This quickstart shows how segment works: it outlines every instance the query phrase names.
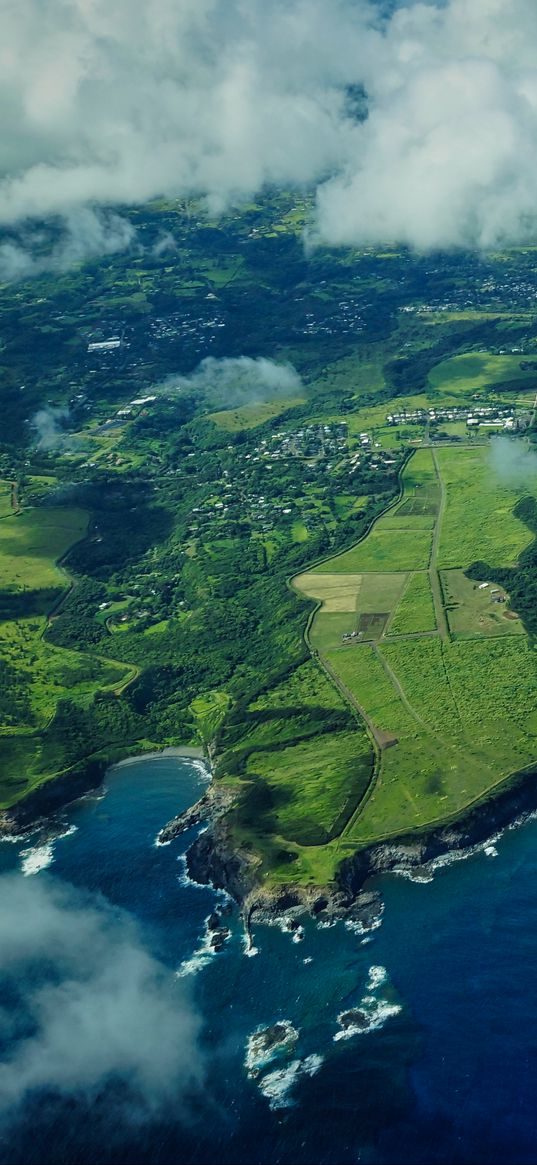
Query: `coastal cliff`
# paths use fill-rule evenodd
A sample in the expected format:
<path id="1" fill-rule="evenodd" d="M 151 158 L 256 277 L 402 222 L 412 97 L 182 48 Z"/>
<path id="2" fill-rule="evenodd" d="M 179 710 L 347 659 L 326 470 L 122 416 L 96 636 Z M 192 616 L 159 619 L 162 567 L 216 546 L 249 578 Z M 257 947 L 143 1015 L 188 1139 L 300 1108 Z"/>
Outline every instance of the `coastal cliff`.
<path id="1" fill-rule="evenodd" d="M 537 810 L 537 771 L 519 775 L 504 792 L 478 805 L 453 823 L 368 847 L 343 860 L 333 883 L 326 887 L 304 887 L 292 884 L 266 887 L 260 883 L 257 862 L 252 856 L 238 849 L 231 834 L 228 814 L 236 795 L 215 783 L 198 803 L 167 826 L 159 837 L 160 843 L 171 840 L 194 825 L 204 823 L 206 827 L 187 851 L 188 874 L 197 882 L 210 883 L 230 894 L 240 906 L 247 925 L 254 915 L 261 921 L 273 921 L 286 915 L 302 912 L 328 919 L 344 919 L 370 930 L 378 917 L 380 900 L 377 893 L 366 889 L 366 883 L 376 875 L 392 872 L 409 874 L 417 878 L 431 876 L 436 864 L 443 864 L 458 855 L 467 856 L 509 827 L 520 824 Z"/>
<path id="2" fill-rule="evenodd" d="M 47 781 L 41 785 L 14 806 L 0 813 L 0 835 L 8 836 L 22 832 L 34 825 L 39 821 L 50 817 L 69 804 L 101 786 L 110 762 L 102 760 L 94 760 L 86 763 L 78 769 Z"/>

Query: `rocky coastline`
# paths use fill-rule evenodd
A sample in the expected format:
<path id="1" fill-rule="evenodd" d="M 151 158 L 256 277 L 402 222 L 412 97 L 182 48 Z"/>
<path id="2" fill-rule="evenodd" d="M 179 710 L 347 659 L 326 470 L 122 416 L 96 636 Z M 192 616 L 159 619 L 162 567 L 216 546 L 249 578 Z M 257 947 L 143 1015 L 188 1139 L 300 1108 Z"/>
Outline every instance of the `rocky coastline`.
<path id="1" fill-rule="evenodd" d="M 0 837 L 20 834 L 42 822 L 46 821 L 68 805 L 89 793 L 99 789 L 110 763 L 103 760 L 93 760 L 76 770 L 47 781 L 14 806 L 0 813 Z"/>
<path id="2" fill-rule="evenodd" d="M 248 933 L 253 920 L 280 925 L 284 919 L 287 925 L 306 913 L 325 926 L 342 920 L 364 935 L 380 924 L 382 902 L 378 892 L 366 885 L 373 877 L 387 873 L 405 874 L 418 880 L 429 880 L 438 866 L 470 855 L 509 828 L 520 825 L 537 811 L 537 771 L 518 775 L 504 792 L 491 797 L 449 824 L 366 848 L 343 860 L 334 882 L 326 887 L 304 887 L 292 885 L 266 888 L 259 883 L 257 861 L 234 844 L 226 818 L 236 794 L 215 782 L 198 803 L 167 826 L 159 836 L 169 841 L 194 825 L 203 824 L 205 828 L 188 850 L 186 859 L 189 876 L 199 883 L 209 883 L 226 892 L 239 904 Z"/>

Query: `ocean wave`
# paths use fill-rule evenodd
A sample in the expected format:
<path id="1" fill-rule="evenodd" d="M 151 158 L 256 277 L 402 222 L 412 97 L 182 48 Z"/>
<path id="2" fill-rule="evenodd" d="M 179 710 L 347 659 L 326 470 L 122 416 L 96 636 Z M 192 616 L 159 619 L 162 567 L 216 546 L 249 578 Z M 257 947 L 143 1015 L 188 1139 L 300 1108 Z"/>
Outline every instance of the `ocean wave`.
<path id="1" fill-rule="evenodd" d="M 45 836 L 41 835 L 35 844 L 20 851 L 21 865 L 21 871 L 24 877 L 36 874 L 49 867 L 54 860 L 55 843 L 74 834 L 79 828 L 73 824 L 67 826 L 63 823 L 53 834 L 49 831 Z"/>
<path id="2" fill-rule="evenodd" d="M 359 936 L 368 935 L 372 932 L 380 928 L 382 924 L 382 919 L 379 911 L 379 916 L 366 924 L 359 920 L 349 919 L 345 920 L 344 925 L 347 930 Z"/>
<path id="3" fill-rule="evenodd" d="M 251 934 L 245 931 L 243 937 L 244 955 L 247 957 L 253 957 L 259 954 L 259 948 L 255 946 Z"/>
<path id="4" fill-rule="evenodd" d="M 188 959 L 183 962 L 176 972 L 176 978 L 182 978 L 199 973 L 202 969 L 210 963 L 215 956 L 215 951 L 209 944 L 203 943 L 199 949 Z"/>
<path id="5" fill-rule="evenodd" d="M 313 1054 L 302 1060 L 298 1059 L 293 1061 L 287 1066 L 269 1073 L 259 1081 L 259 1087 L 262 1094 L 268 1099 L 270 1108 L 273 1110 L 290 1107 L 294 1102 L 290 1093 L 300 1078 L 307 1076 L 311 1077 L 317 1073 L 323 1064 L 323 1057 L 317 1054 Z"/>
<path id="6" fill-rule="evenodd" d="M 352 1038 L 356 1036 L 382 1028 L 387 1020 L 400 1013 L 402 1009 L 401 1005 L 392 1000 L 378 997 L 375 993 L 388 984 L 389 978 L 385 967 L 378 965 L 372 965 L 369 970 L 365 988 L 365 993 L 357 1007 L 348 1009 L 340 1013 L 336 1018 L 341 1029 L 333 1037 L 335 1042 Z"/>
<path id="7" fill-rule="evenodd" d="M 248 1075 L 255 1078 L 259 1076 L 262 1070 L 266 1067 L 275 1059 L 288 1054 L 298 1040 L 299 1034 L 290 1020 L 281 1020 L 266 1027 L 258 1027 L 248 1038 L 246 1044 L 245 1065 Z"/>
<path id="8" fill-rule="evenodd" d="M 181 978 L 196 974 L 212 961 L 215 956 L 221 952 L 223 944 L 228 942 L 231 936 L 231 932 L 226 926 L 217 931 L 209 924 L 213 915 L 209 915 L 205 921 L 205 930 L 201 944 L 191 957 L 183 961 L 175 974 L 177 978 Z"/>
<path id="9" fill-rule="evenodd" d="M 188 873 L 187 864 L 187 855 L 185 853 L 178 856 L 177 860 L 183 867 L 183 871 L 178 877 L 178 882 L 181 887 L 191 887 L 199 889 L 206 889 L 208 888 L 206 884 L 200 883 L 191 878 Z"/>
<path id="10" fill-rule="evenodd" d="M 369 970 L 367 985 L 367 990 L 370 992 L 377 990 L 378 988 L 386 983 L 388 979 L 388 975 L 385 967 L 376 965 L 372 965 Z"/>
<path id="11" fill-rule="evenodd" d="M 459 850 L 451 850 L 435 858 L 419 867 L 395 867 L 391 872 L 397 876 L 406 878 L 416 883 L 432 883 L 436 871 L 450 866 L 458 862 L 464 861 L 481 854 L 491 857 L 499 856 L 496 845 L 505 831 L 501 830 L 484 841 Z M 526 817 L 509 825 L 509 829 L 515 828 L 530 818 Z"/>
<path id="12" fill-rule="evenodd" d="M 402 1009 L 401 1005 L 383 1000 L 379 1000 L 367 995 L 361 1002 L 360 1007 L 341 1014 L 336 1018 L 341 1028 L 333 1037 L 335 1042 L 349 1039 L 382 1028 L 389 1019 L 400 1013 Z"/>
<path id="13" fill-rule="evenodd" d="M 33 833 L 30 829 L 20 834 L 3 834 L 0 838 L 1 843 L 19 844 L 29 839 Z"/>
<path id="14" fill-rule="evenodd" d="M 30 876 L 36 874 L 50 866 L 54 859 L 54 847 L 52 842 L 48 842 L 41 845 L 33 846 L 21 851 L 21 871 L 24 876 Z"/>
<path id="15" fill-rule="evenodd" d="M 191 758 L 184 758 L 184 763 L 187 763 L 200 774 L 201 778 L 205 783 L 210 784 L 212 780 L 212 773 L 207 763 L 201 759 Z"/>

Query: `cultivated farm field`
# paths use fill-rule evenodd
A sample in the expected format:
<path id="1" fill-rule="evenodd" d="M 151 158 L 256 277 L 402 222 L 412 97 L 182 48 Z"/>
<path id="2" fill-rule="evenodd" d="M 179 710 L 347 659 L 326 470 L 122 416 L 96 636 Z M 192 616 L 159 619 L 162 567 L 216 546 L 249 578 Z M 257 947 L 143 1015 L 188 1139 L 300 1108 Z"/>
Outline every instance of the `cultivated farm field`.
<path id="1" fill-rule="evenodd" d="M 458 450 L 446 448 L 437 449 L 436 455 L 447 496 L 447 504 L 442 524 L 438 558 L 438 568 L 467 567 L 476 561 L 484 561 L 498 567 L 515 564 L 521 552 L 532 542 L 532 535 L 527 526 L 512 513 L 519 499 L 537 489 L 537 474 L 534 469 L 515 483 L 497 469 L 497 460 L 488 447 Z"/>
<path id="2" fill-rule="evenodd" d="M 512 617 L 502 587 L 481 587 L 463 573 L 476 560 L 487 560 L 493 568 L 515 563 L 532 538 L 529 528 L 512 513 L 520 498 L 537 489 L 537 479 L 507 483 L 498 472 L 489 447 L 420 449 L 405 467 L 401 502 L 378 520 L 363 542 L 294 580 L 296 586 L 315 598 L 334 602 L 336 594 L 346 595 L 347 612 L 331 613 L 324 605 L 314 617 L 309 640 L 368 723 L 380 754 L 375 782 L 341 834 L 340 847 L 368 842 L 453 817 L 537 758 L 537 660 L 520 620 Z M 400 551 L 413 521 L 429 522 L 429 530 L 413 530 L 408 545 L 427 537 L 427 550 L 414 568 Z M 351 641 L 340 641 L 353 618 L 356 635 Z"/>

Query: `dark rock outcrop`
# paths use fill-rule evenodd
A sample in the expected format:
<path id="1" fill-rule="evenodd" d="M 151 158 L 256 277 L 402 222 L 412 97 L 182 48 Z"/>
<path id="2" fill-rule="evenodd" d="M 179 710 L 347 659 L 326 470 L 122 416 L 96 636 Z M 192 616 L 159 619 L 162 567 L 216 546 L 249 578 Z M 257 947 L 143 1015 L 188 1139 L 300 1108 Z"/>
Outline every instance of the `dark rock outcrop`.
<path id="1" fill-rule="evenodd" d="M 99 788 L 102 784 L 108 765 L 106 761 L 90 761 L 79 769 L 46 782 L 20 802 L 0 815 L 0 834 L 8 835 L 20 833 L 55 814 L 69 804 L 90 792 Z"/>

